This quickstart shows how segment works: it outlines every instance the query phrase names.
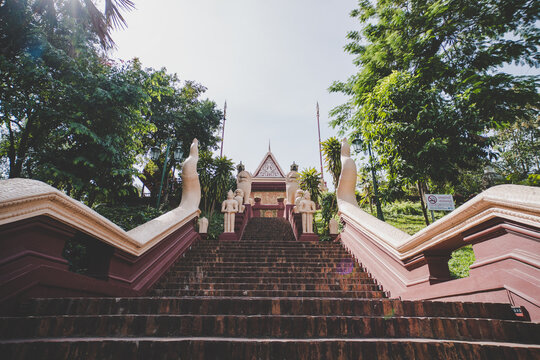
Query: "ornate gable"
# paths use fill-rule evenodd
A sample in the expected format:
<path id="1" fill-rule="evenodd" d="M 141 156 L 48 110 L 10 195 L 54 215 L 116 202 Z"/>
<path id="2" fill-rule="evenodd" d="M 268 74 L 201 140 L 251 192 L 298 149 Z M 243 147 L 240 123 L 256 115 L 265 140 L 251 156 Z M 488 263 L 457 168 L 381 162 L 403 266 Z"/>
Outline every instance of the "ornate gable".
<path id="1" fill-rule="evenodd" d="M 255 172 L 254 177 L 263 178 L 284 178 L 285 176 L 281 168 L 277 162 L 275 158 L 271 152 L 268 152 L 263 160 Z"/>

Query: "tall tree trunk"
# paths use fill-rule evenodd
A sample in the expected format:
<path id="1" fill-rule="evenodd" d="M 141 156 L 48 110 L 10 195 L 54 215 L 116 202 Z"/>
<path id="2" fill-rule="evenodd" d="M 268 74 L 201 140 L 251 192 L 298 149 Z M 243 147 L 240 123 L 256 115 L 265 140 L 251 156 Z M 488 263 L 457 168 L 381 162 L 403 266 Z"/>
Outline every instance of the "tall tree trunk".
<path id="1" fill-rule="evenodd" d="M 426 206 L 424 200 L 424 184 L 418 180 L 417 185 L 420 197 L 421 206 L 425 221 L 426 225 L 428 225 L 430 224 L 427 212 Z"/>

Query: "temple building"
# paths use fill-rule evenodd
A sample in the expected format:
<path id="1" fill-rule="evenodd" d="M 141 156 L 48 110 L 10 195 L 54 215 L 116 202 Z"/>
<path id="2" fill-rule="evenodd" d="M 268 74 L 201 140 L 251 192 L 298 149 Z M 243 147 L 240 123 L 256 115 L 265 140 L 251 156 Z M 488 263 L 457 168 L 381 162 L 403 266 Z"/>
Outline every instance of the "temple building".
<path id="1" fill-rule="evenodd" d="M 251 187 L 251 198 L 261 198 L 261 204 L 276 204 L 278 198 L 286 198 L 286 175 L 276 159 L 273 153 L 269 150 L 265 155 L 253 175 Z"/>

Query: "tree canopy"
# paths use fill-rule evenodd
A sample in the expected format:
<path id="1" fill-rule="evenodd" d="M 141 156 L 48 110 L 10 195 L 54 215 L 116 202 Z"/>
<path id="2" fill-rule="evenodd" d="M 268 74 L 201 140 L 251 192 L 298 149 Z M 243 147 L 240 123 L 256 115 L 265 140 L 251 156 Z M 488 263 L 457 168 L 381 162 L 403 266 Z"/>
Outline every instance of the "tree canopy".
<path id="1" fill-rule="evenodd" d="M 370 141 L 389 177 L 414 182 L 456 182 L 459 170 L 477 167 L 492 154 L 490 130 L 508 126 L 520 119 L 530 119 L 538 116 L 538 76 L 518 76 L 505 72 L 504 65 L 513 64 L 538 67 L 540 63 L 539 47 L 540 31 L 536 26 L 539 18 L 539 2 L 531 0 L 491 0 L 481 1 L 447 0 L 375 1 L 361 0 L 351 15 L 360 22 L 361 31 L 352 31 L 347 35 L 350 42 L 344 50 L 354 55 L 359 71 L 344 82 L 335 82 L 329 90 L 350 95 L 350 101 L 332 110 L 332 126 Z"/>
<path id="2" fill-rule="evenodd" d="M 50 11 L 39 11 L 39 5 L 51 2 L 23 0 L 0 2 L 0 153 L 3 172 L 0 176 L 36 178 L 45 181 L 90 205 L 97 201 L 110 202 L 123 195 L 136 194 L 132 177 L 140 172 L 135 165 L 140 165 L 150 146 L 163 146 L 169 138 L 182 141 L 185 155 L 194 137 L 199 139 L 202 150 L 212 149 L 218 140 L 216 136 L 222 116 L 215 103 L 202 97 L 206 89 L 194 81 L 180 82 L 176 74 L 168 74 L 166 69 L 155 70 L 146 68 L 136 59 L 129 61 L 112 61 L 101 53 L 99 36 L 73 10 L 73 1 L 53 1 L 54 16 L 50 16 Z M 161 172 L 165 160 L 161 158 L 155 162 Z M 170 161 L 167 165 L 169 170 L 175 163 Z"/>

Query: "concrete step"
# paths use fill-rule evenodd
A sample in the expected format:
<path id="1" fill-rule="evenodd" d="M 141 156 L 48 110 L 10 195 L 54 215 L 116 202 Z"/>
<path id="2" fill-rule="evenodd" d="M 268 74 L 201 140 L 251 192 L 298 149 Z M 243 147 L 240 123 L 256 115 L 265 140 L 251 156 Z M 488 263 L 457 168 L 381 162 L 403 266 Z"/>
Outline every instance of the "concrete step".
<path id="1" fill-rule="evenodd" d="M 291 272 L 284 269 L 283 270 L 275 269 L 274 270 L 260 273 L 249 271 L 236 271 L 202 270 L 198 272 L 189 270 L 181 271 L 172 271 L 166 274 L 165 280 L 168 281 L 172 280 L 176 282 L 177 279 L 190 278 L 200 278 L 223 277 L 237 277 L 241 278 L 246 277 L 258 276 L 262 278 L 305 278 L 320 279 L 346 277 L 352 277 L 360 279 L 367 279 L 372 277 L 368 273 L 355 271 L 349 274 L 345 273 L 341 274 L 336 271 L 312 273 L 306 272 Z"/>
<path id="2" fill-rule="evenodd" d="M 525 345 L 518 343 L 481 342 L 471 341 L 450 341 L 434 339 L 289 339 L 266 339 L 178 337 L 155 338 L 151 337 L 125 338 L 103 338 L 94 337 L 66 339 L 62 338 L 17 340 L 0 342 L 0 351 L 6 359 L 53 359 L 57 360 L 84 359 L 254 359 L 294 359 L 303 360 L 324 358 L 340 360 L 355 359 L 447 359 L 451 360 L 472 359 L 506 359 L 525 360 L 540 358 L 540 347 L 536 345 Z"/>
<path id="3" fill-rule="evenodd" d="M 211 289 L 205 290 L 187 289 L 152 289 L 149 293 L 149 295 L 160 297 L 168 297 L 173 296 L 177 297 L 188 296 L 228 296 L 239 297 L 243 296 L 248 297 L 318 297 L 322 298 L 327 297 L 333 298 L 337 297 L 344 298 L 360 298 L 364 299 L 381 298 L 385 297 L 384 291 L 343 291 L 305 290 L 239 290 Z"/>
<path id="4" fill-rule="evenodd" d="M 219 277 L 215 276 L 211 277 L 201 276 L 202 277 L 191 276 L 176 278 L 164 279 L 157 284 L 156 286 L 168 283 L 174 284 L 181 283 L 185 284 L 190 283 L 196 284 L 205 282 L 217 284 L 240 283 L 263 284 L 270 284 L 274 285 L 285 284 L 298 284 L 315 285 L 319 284 L 324 285 L 337 285 L 342 284 L 346 285 L 367 284 L 377 284 L 376 280 L 371 278 L 362 278 L 351 276 L 316 278 L 305 278 L 300 275 L 296 277 L 269 277 L 269 278 L 253 276 L 257 274 L 252 274 L 245 277 L 236 276 L 234 277 Z"/>
<path id="5" fill-rule="evenodd" d="M 175 283 L 167 282 L 169 283 L 159 284 L 153 288 L 156 289 L 174 289 L 207 290 L 213 289 L 236 290 L 273 290 L 288 291 L 292 290 L 313 291 L 382 291 L 382 285 L 372 284 L 310 284 L 300 283 L 278 284 L 265 284 L 243 283 L 217 283 L 213 282 L 205 283 L 189 283 L 183 282 Z"/>
<path id="6" fill-rule="evenodd" d="M 67 315 L 83 314 L 88 315 L 111 314 L 235 314 L 254 315 L 258 314 L 291 315 L 335 315 L 378 316 L 387 318 L 400 317 L 437 317 L 482 318 L 508 320 L 518 320 L 508 304 L 459 302 L 406 301 L 391 299 L 311 298 L 283 298 L 277 297 L 267 298 L 225 297 L 167 297 L 163 298 L 153 297 L 113 298 L 108 297 L 90 298 L 68 298 L 34 299 L 20 306 L 20 316 Z"/>
<path id="7" fill-rule="evenodd" d="M 28 317 L 24 318 L 10 317 L 0 318 L 0 336 L 4 339 L 72 337 L 143 337 L 147 336 L 168 337 L 182 337 L 186 336 L 205 337 L 278 338 L 282 339 L 353 338 L 413 338 L 476 341 L 519 342 L 523 344 L 540 344 L 540 325 L 527 322 L 487 319 L 396 317 L 391 318 L 356 316 L 299 316 L 265 315 L 131 315 L 100 315 L 96 316 L 80 315 Z"/>

